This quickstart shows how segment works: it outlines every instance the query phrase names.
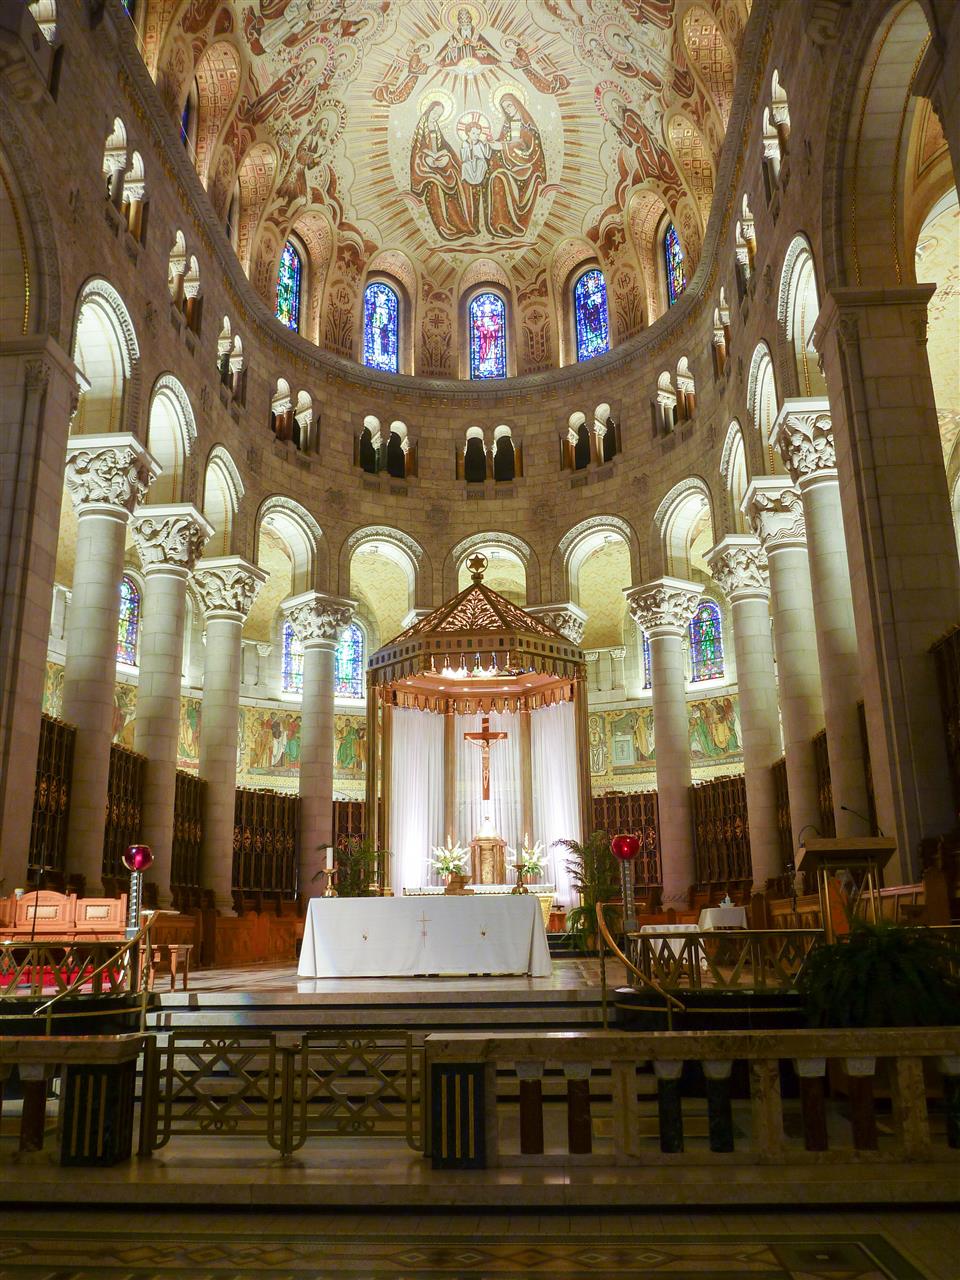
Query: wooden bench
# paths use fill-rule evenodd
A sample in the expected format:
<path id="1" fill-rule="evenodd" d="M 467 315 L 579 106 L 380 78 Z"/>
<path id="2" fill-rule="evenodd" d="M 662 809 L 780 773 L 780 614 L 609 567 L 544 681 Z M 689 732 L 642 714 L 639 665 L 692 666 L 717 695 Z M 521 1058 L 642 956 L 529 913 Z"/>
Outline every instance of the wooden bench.
<path id="1" fill-rule="evenodd" d="M 116 898 L 79 898 L 71 894 L 65 895 L 49 890 L 40 890 L 0 899 L 0 931 L 6 939 L 17 941 L 50 938 L 64 939 L 122 941 L 125 936 L 127 909 L 127 895 Z"/>

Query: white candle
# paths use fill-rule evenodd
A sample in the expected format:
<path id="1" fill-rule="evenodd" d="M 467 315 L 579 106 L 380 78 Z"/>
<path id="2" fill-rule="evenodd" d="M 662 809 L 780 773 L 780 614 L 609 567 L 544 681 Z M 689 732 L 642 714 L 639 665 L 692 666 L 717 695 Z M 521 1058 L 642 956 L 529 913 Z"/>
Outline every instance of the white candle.
<path id="1" fill-rule="evenodd" d="M 334 868 L 334 850 L 332 846 L 327 846 L 326 851 L 326 870 L 331 872 Z"/>

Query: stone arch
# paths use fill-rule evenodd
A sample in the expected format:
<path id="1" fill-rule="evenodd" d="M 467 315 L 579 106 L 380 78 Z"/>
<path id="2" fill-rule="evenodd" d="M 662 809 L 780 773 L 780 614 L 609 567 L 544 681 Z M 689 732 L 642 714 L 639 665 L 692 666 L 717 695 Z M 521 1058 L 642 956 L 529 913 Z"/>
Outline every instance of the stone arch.
<path id="1" fill-rule="evenodd" d="M 749 480 L 747 452 L 741 425 L 737 419 L 733 419 L 729 426 L 721 454 L 720 475 L 727 498 L 722 514 L 724 518 L 721 522 L 727 532 L 742 533 L 750 532 L 747 522 L 740 508 Z"/>
<path id="2" fill-rule="evenodd" d="M 653 531 L 655 546 L 665 574 L 688 579 L 695 575 L 705 578 L 711 577 L 703 558 L 704 553 L 714 545 L 716 525 L 712 494 L 706 481 L 701 476 L 691 476 L 673 486 L 660 503 L 654 516 Z"/>
<path id="3" fill-rule="evenodd" d="M 202 509 L 204 515 L 215 530 L 205 547 L 205 554 L 213 557 L 227 555 L 233 551 L 235 525 L 245 490 L 238 470 L 231 456 L 225 447 L 218 444 L 209 453 L 205 470 Z"/>
<path id="4" fill-rule="evenodd" d="M 459 541 L 448 553 L 443 563 L 442 576 L 443 599 L 449 599 L 460 589 L 458 582 L 460 567 L 469 556 L 479 551 L 489 554 L 489 549 L 500 549 L 507 558 L 520 563 L 523 569 L 526 604 L 531 605 L 541 603 L 539 559 L 530 544 L 518 536 L 501 530 L 490 530 L 473 534 Z"/>
<path id="5" fill-rule="evenodd" d="M 670 150 L 677 168 L 684 178 L 699 217 L 701 243 L 706 230 L 713 198 L 715 175 L 710 148 L 696 124 L 683 112 L 675 112 L 670 116 L 666 129 Z"/>
<path id="6" fill-rule="evenodd" d="M 80 404 L 71 428 L 74 434 L 119 431 L 129 429 L 137 434 L 138 402 L 136 376 L 139 371 L 139 347 L 132 321 L 126 306 L 116 289 L 101 277 L 85 282 L 78 297 L 71 348 L 81 387 Z"/>
<path id="7" fill-rule="evenodd" d="M 553 599 L 577 602 L 576 581 L 580 565 L 593 546 L 599 545 L 605 535 L 613 535 L 626 545 L 630 554 L 631 581 L 641 581 L 641 564 L 639 540 L 633 527 L 620 516 L 602 514 L 586 518 L 572 527 L 562 536 L 555 549 L 551 569 L 551 592 Z"/>
<path id="8" fill-rule="evenodd" d="M 326 589 L 327 577 L 326 548 L 321 528 L 311 514 L 298 503 L 284 496 L 273 495 L 263 501 L 257 513 L 254 549 L 254 559 L 259 560 L 261 531 L 264 527 L 271 528 L 286 545 L 291 556 L 291 593 L 297 594 L 310 589 Z"/>
<path id="9" fill-rule="evenodd" d="M 195 76 L 198 91 L 197 110 L 196 163 L 197 171 L 203 185 L 209 189 L 217 143 L 239 91 L 241 72 L 241 58 L 233 44 L 225 40 L 218 40 L 206 47 L 196 63 Z"/>
<path id="10" fill-rule="evenodd" d="M 240 206 L 237 239 L 237 254 L 246 273 L 250 275 L 254 259 L 254 249 L 259 225 L 274 183 L 277 166 L 276 154 L 272 146 L 265 143 L 257 143 L 249 149 L 238 167 L 238 179 L 240 187 Z M 276 264 L 274 262 L 274 284 Z"/>
<path id="11" fill-rule="evenodd" d="M 620 646 L 629 627 L 625 590 L 638 580 L 636 537 L 632 528 L 617 516 L 598 516 L 582 521 L 561 538 L 557 551 L 562 564 L 563 586 L 553 594 L 555 599 L 571 601 L 586 613 L 582 646 L 590 649 Z"/>
<path id="12" fill-rule="evenodd" d="M 0 261 L 4 268 L 4 286 L 0 303 L 0 337 L 6 338 L 31 333 L 49 333 L 61 344 L 61 276 L 57 234 L 54 230 L 46 191 L 31 148 L 26 144 L 19 124 L 4 101 L 0 101 Z"/>
<path id="13" fill-rule="evenodd" d="M 781 276 L 778 303 L 778 320 L 782 339 L 788 344 L 794 355 L 799 396 L 808 397 L 826 394 L 826 383 L 820 368 L 817 354 L 813 345 L 812 336 L 820 306 L 813 253 L 809 242 L 803 234 L 797 234 L 788 247 Z"/>
<path id="14" fill-rule="evenodd" d="M 167 372 L 160 376 L 154 385 L 149 408 L 146 445 L 149 452 L 162 469 L 148 492 L 148 501 L 158 503 L 180 502 L 186 500 L 187 468 L 197 434 L 196 422 L 188 396 L 179 380 Z"/>
<path id="15" fill-rule="evenodd" d="M 410 535 L 393 526 L 360 526 L 351 532 L 341 546 L 338 561 L 338 577 L 340 594 L 349 594 L 350 568 L 354 556 L 365 547 L 374 544 L 378 546 L 389 546 L 394 559 L 401 565 L 408 577 L 410 588 L 410 607 L 423 607 L 429 603 L 432 583 L 432 571 L 429 558 L 420 543 Z"/>
<path id="16" fill-rule="evenodd" d="M 423 580 L 429 581 L 429 569 L 421 545 L 406 533 L 388 526 L 366 526 L 354 530 L 342 544 L 339 559 L 340 594 L 357 600 L 370 629 L 375 633 L 378 644 L 384 644 L 403 629 L 411 610 L 422 606 Z"/>

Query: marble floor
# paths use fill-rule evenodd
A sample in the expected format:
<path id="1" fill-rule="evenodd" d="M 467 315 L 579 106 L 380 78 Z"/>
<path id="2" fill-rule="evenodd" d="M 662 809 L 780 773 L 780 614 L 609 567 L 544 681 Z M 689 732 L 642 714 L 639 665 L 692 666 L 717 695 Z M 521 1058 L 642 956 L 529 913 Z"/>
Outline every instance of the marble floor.
<path id="1" fill-rule="evenodd" d="M 666 1276 L 680 1280 L 957 1280 L 960 1215 L 950 1211 L 718 1213 L 551 1213 L 363 1214 L 148 1211 L 139 1207 L 91 1208 L 80 1211 L 18 1210 L 16 1216 L 0 1211 L 0 1280 L 308 1280 L 516 1280 L 537 1275 L 556 1280 L 650 1280 Z"/>

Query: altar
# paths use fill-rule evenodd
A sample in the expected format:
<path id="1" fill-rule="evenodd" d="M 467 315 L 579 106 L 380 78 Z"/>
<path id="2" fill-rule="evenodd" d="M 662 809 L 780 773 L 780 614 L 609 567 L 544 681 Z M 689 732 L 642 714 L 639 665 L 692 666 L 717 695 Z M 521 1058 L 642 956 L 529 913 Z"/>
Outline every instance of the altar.
<path id="1" fill-rule="evenodd" d="M 482 895 L 461 897 L 437 895 L 397 898 L 318 898 L 309 902 L 298 970 L 300 978 L 369 978 L 422 976 L 509 975 L 550 976 L 552 968 L 539 901 L 534 895 Z"/>

